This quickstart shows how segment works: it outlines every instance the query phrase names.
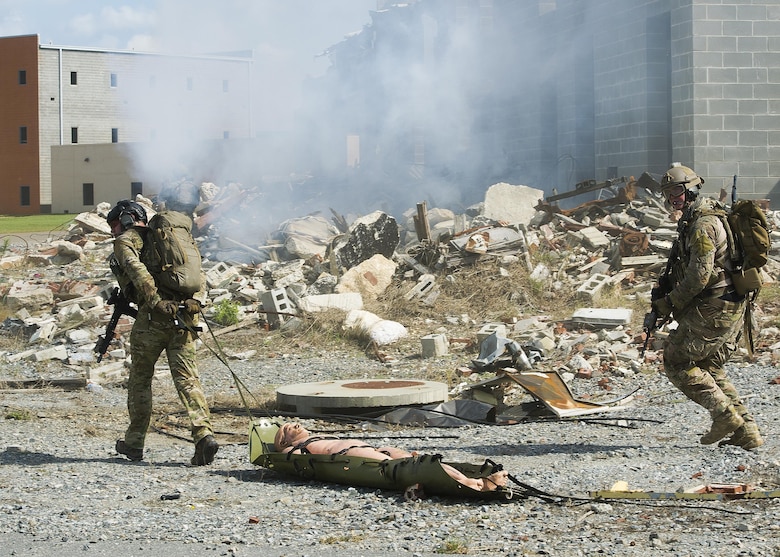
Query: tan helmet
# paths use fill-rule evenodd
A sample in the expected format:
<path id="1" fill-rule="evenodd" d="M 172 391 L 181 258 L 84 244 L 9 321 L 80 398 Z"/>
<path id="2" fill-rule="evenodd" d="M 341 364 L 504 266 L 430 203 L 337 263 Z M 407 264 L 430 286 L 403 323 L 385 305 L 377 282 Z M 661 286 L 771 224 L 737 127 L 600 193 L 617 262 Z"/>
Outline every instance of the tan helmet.
<path id="1" fill-rule="evenodd" d="M 663 176 L 661 182 L 661 190 L 665 191 L 676 185 L 681 184 L 685 186 L 689 190 L 697 189 L 693 191 L 698 191 L 704 183 L 704 179 L 699 176 L 690 168 L 682 165 L 678 162 L 674 162 L 669 169 Z"/>

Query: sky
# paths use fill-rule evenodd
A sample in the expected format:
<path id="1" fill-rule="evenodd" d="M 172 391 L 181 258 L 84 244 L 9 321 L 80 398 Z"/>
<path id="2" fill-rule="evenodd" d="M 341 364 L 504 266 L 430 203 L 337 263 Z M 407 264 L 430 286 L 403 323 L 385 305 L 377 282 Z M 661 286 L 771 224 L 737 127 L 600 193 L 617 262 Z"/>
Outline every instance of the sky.
<path id="1" fill-rule="evenodd" d="M 254 50 L 255 71 L 267 74 L 266 82 L 273 82 L 279 99 L 286 102 L 277 105 L 276 115 L 285 126 L 284 118 L 293 113 L 300 84 L 307 76 L 315 77 L 323 74 L 329 65 L 327 57 L 318 54 L 371 22 L 369 11 L 377 9 L 377 0 L 56 0 L 0 0 L 0 36 L 37 34 L 41 43 L 59 45 L 180 54 L 194 54 Z"/>

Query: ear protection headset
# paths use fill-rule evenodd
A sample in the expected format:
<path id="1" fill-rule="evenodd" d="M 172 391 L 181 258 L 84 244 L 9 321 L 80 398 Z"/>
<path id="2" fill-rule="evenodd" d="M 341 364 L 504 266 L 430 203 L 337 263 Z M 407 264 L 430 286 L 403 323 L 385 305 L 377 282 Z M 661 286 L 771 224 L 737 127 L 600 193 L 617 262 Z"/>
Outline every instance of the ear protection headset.
<path id="1" fill-rule="evenodd" d="M 132 213 L 126 210 L 125 210 L 120 213 L 119 217 L 119 221 L 121 226 L 123 230 L 125 230 L 131 227 L 135 224 L 135 219 Z"/>
<path id="2" fill-rule="evenodd" d="M 142 206 L 130 200 L 122 200 L 108 214 L 106 219 L 109 224 L 118 221 L 123 231 L 135 225 L 137 221 L 147 222 L 147 217 L 146 212 Z"/>

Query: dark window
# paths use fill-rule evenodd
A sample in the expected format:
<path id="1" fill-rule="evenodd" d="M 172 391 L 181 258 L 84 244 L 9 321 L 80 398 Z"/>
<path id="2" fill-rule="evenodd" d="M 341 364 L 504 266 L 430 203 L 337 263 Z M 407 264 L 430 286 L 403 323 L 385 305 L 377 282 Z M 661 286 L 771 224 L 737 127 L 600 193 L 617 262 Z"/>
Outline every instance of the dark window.
<path id="1" fill-rule="evenodd" d="M 71 127 L 71 143 L 74 144 L 78 143 L 78 128 L 76 127 Z"/>
<path id="2" fill-rule="evenodd" d="M 229 90 L 229 81 L 227 80 L 223 80 L 223 82 L 222 86 L 223 92 L 228 92 Z"/>
<path id="3" fill-rule="evenodd" d="M 28 140 L 27 127 L 23 126 L 19 128 L 19 135 L 20 143 L 23 144 L 27 144 Z"/>
<path id="4" fill-rule="evenodd" d="M 26 76 L 26 70 L 19 70 L 18 75 L 19 84 L 22 85 L 26 85 L 27 81 Z"/>
<path id="5" fill-rule="evenodd" d="M 112 128 L 111 131 L 111 142 L 114 143 L 118 143 L 119 139 L 118 138 L 119 132 L 118 128 Z"/>
<path id="6" fill-rule="evenodd" d="M 73 85 L 77 85 L 77 73 L 76 71 L 72 71 L 71 73 L 70 71 L 70 84 Z"/>
<path id="7" fill-rule="evenodd" d="M 189 91 L 193 90 L 193 79 L 192 77 L 188 77 L 186 80 L 186 87 Z"/>
<path id="8" fill-rule="evenodd" d="M 117 87 L 118 78 L 116 73 L 111 73 L 110 76 L 110 87 L 115 88 Z"/>
<path id="9" fill-rule="evenodd" d="M 31 201 L 30 200 L 30 186 L 20 186 L 20 202 L 21 206 L 30 206 Z"/>
<path id="10" fill-rule="evenodd" d="M 131 198 L 134 199 L 138 195 L 142 195 L 143 193 L 143 183 L 141 182 L 131 182 Z"/>
<path id="11" fill-rule="evenodd" d="M 86 206 L 90 206 L 94 205 L 94 183 L 82 183 L 82 194 L 83 200 L 82 205 Z"/>

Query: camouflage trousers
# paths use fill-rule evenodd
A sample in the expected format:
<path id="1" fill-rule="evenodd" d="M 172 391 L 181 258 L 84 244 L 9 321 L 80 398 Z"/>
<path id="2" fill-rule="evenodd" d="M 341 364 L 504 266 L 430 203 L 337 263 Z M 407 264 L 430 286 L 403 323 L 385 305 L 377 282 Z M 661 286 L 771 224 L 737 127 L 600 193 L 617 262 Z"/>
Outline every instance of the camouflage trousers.
<path id="1" fill-rule="evenodd" d="M 152 381 L 154 374 L 154 367 L 161 354 L 165 349 L 172 378 L 179 397 L 187 412 L 191 425 L 192 438 L 195 443 L 213 432 L 210 419 L 210 413 L 198 372 L 194 334 L 188 331 L 177 328 L 170 316 L 166 316 L 142 307 L 133 326 L 130 337 L 131 349 L 131 363 L 128 382 L 128 394 L 127 405 L 130 422 L 125 435 L 125 443 L 132 448 L 143 448 L 152 413 Z"/>
<path id="2" fill-rule="evenodd" d="M 738 347 L 744 321 L 746 302 L 729 302 L 715 298 L 698 301 L 688 307 L 680 315 L 674 314 L 679 326 L 670 333 L 663 347 L 664 371 L 671 382 L 691 400 L 708 410 L 713 417 L 723 413 L 731 406 L 746 422 L 754 420 L 741 400 L 737 390 L 728 378 L 723 366 Z"/>

